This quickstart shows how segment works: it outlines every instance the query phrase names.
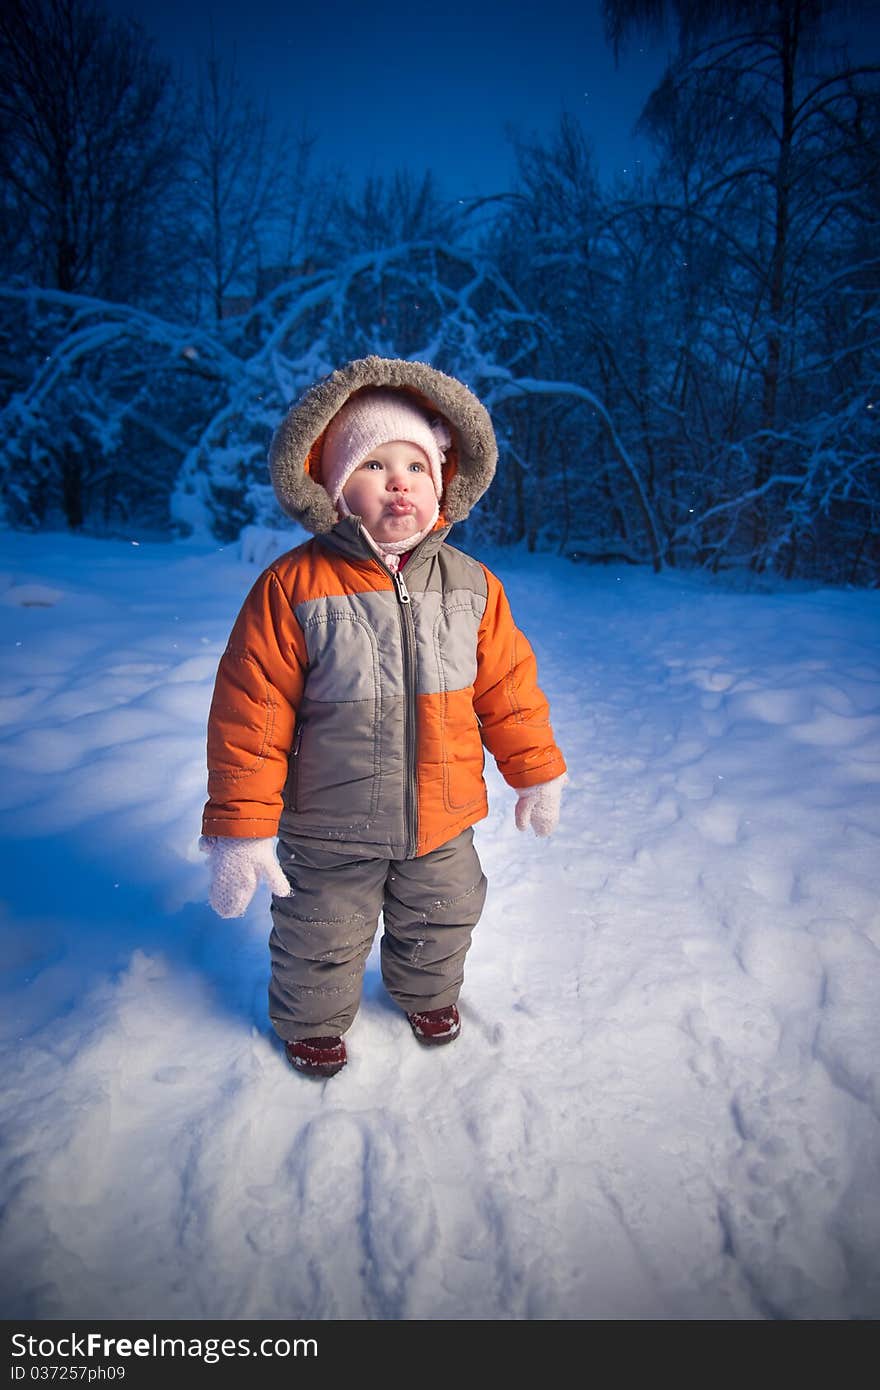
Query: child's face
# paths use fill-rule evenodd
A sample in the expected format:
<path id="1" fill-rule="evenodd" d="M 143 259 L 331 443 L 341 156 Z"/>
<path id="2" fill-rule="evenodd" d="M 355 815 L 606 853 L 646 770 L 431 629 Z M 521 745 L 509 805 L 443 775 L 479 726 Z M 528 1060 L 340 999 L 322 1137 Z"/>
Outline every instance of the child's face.
<path id="1" fill-rule="evenodd" d="M 374 540 L 385 543 L 405 540 L 423 530 L 429 523 L 434 510 L 436 496 L 427 456 L 419 446 L 399 441 L 394 441 L 379 446 L 355 468 L 343 489 L 343 495 L 351 512 L 361 517 L 365 527 Z"/>

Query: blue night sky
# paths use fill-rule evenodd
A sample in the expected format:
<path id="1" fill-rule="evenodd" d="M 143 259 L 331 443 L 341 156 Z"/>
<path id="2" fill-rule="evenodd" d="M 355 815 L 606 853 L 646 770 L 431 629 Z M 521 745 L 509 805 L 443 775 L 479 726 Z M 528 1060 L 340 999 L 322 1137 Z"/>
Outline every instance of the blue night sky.
<path id="1" fill-rule="evenodd" d="M 107 0 L 107 9 L 137 18 L 183 75 L 189 75 L 210 47 L 212 26 L 219 54 L 235 51 L 240 77 L 255 97 L 266 99 L 279 124 L 298 130 L 304 122 L 316 138 L 315 168 L 347 168 L 355 183 L 368 174 L 389 174 L 400 168 L 433 170 L 446 197 L 494 194 L 511 186 L 514 160 L 506 132 L 512 126 L 525 135 L 548 136 L 564 109 L 578 115 L 591 140 L 603 179 L 649 155 L 648 147 L 631 136 L 632 125 L 663 66 L 666 45 L 636 40 L 617 65 L 603 37 L 598 0 L 537 0 L 525 5 L 503 0 L 455 0 L 433 7 L 418 7 L 395 0 L 282 5 L 276 0 L 187 0 Z"/>

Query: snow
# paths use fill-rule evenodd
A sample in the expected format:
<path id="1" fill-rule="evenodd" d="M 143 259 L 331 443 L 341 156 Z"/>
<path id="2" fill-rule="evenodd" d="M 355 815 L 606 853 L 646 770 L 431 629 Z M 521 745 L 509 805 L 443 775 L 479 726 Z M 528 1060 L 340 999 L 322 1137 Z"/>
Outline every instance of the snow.
<path id="1" fill-rule="evenodd" d="M 513 795 L 490 766 L 491 816 L 477 831 L 490 894 L 468 962 L 459 1040 L 435 1052 L 420 1046 L 382 988 L 374 951 L 345 1071 L 323 1084 L 294 1075 L 266 1020 L 268 910 L 262 896 L 242 921 L 222 922 L 206 907 L 206 863 L 196 848 L 204 789 L 204 728 L 215 666 L 239 603 L 257 573 L 236 548 L 199 543 L 140 544 L 6 533 L 0 582 L 2 879 L 3 1307 L 6 1318 L 633 1319 L 868 1318 L 880 1315 L 880 913 L 877 890 L 880 836 L 880 595 L 787 586 L 747 593 L 699 578 L 580 566 L 512 551 L 480 554 L 504 578 L 517 620 L 532 639 L 570 773 L 559 832 L 547 842 L 514 829 Z"/>

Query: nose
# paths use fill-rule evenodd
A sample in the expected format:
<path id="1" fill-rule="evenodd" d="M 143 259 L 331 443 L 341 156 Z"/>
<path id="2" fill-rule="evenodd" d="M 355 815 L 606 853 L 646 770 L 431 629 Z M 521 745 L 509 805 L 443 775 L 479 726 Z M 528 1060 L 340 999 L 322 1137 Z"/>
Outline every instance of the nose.
<path id="1" fill-rule="evenodd" d="M 389 476 L 388 485 L 389 490 L 394 491 L 408 491 L 408 479 L 406 473 L 394 473 Z"/>

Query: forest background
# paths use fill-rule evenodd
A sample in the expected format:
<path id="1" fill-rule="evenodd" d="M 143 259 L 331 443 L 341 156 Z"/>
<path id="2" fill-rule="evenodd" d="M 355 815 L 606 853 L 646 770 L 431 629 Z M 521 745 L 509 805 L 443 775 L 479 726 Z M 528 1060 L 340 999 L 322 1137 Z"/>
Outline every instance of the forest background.
<path id="1" fill-rule="evenodd" d="M 640 120 L 655 160 L 602 183 L 583 126 L 568 113 L 548 139 L 517 139 L 513 186 L 493 197 L 448 198 L 426 168 L 354 182 L 314 168 L 315 131 L 288 133 L 244 90 L 231 55 L 207 52 L 198 80 L 185 88 L 143 29 L 87 0 L 8 0 L 0 18 L 0 406 L 4 443 L 0 466 L 0 505 L 5 526 L 159 538 L 198 533 L 228 541 L 249 524 L 283 525 L 266 474 L 267 442 L 287 406 L 309 384 L 347 359 L 372 353 L 426 360 L 468 382 L 494 415 L 503 462 L 493 489 L 457 536 L 600 560 L 753 572 L 866 587 L 880 584 L 880 352 L 880 70 L 837 39 L 836 21 L 861 7 L 813 0 L 605 0 L 609 64 L 621 47 L 665 22 L 677 47 Z"/>

